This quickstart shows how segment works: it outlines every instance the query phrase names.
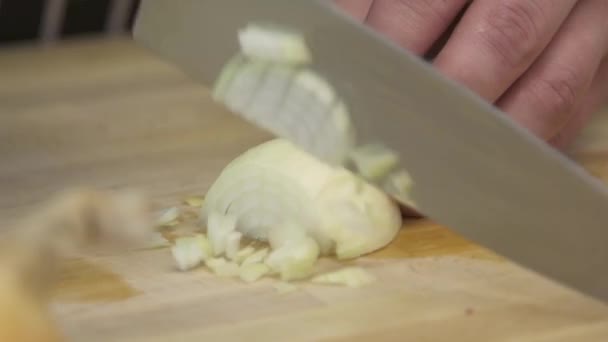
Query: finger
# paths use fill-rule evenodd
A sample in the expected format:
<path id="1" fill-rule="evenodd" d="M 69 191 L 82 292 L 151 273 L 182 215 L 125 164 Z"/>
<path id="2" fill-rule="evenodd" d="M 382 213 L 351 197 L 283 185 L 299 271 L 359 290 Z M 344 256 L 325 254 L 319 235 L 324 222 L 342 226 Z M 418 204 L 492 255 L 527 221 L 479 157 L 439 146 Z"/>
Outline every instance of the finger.
<path id="1" fill-rule="evenodd" d="M 578 136 L 593 114 L 597 113 L 600 109 L 608 104 L 608 59 L 605 59 L 600 68 L 590 88 L 581 104 L 559 133 L 550 140 L 550 144 L 559 149 L 563 149 L 569 146 Z"/>
<path id="2" fill-rule="evenodd" d="M 540 57 L 532 66 L 496 104 L 510 115 L 516 121 L 540 137 L 547 140 L 554 136 L 570 117 L 592 82 L 608 46 L 608 24 L 606 24 L 606 11 L 600 10 L 607 4 L 606 0 L 584 0 L 578 4 L 557 35 Z"/>
<path id="3" fill-rule="evenodd" d="M 469 0 L 375 0 L 370 9 L 366 21 L 368 25 L 403 47 L 419 55 L 423 55 L 442 34 Z"/>
<path id="4" fill-rule="evenodd" d="M 369 10 L 374 0 L 334 0 L 337 6 L 353 17 L 360 21 L 364 21 L 367 16 Z"/>
<path id="5" fill-rule="evenodd" d="M 494 102 L 532 63 L 547 45 L 578 0 L 479 0 L 473 2 L 447 44 L 434 61 L 435 66 L 447 76 L 463 84 L 490 102 Z"/>

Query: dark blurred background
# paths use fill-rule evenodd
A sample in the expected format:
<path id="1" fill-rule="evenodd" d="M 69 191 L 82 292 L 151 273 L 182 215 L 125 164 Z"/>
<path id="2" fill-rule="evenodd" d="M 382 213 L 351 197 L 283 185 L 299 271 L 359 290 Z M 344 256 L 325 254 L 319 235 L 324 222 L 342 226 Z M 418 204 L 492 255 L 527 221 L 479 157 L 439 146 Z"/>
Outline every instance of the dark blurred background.
<path id="1" fill-rule="evenodd" d="M 17 44 L 34 42 L 47 43 L 53 43 L 59 40 L 88 35 L 120 34 L 128 31 L 132 25 L 139 0 L 0 0 L 0 47 Z"/>

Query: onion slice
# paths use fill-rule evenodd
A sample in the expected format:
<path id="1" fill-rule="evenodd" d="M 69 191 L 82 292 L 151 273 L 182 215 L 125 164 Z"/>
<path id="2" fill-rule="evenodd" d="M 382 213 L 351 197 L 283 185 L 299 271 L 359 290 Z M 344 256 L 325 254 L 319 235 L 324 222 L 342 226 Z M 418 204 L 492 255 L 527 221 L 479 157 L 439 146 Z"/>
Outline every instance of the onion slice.
<path id="1" fill-rule="evenodd" d="M 246 56 L 258 59 L 263 59 L 275 62 L 297 64 L 308 64 L 312 62 L 312 55 L 302 35 L 294 31 L 272 25 L 250 24 L 238 32 L 238 38 L 241 50 Z"/>
<path id="2" fill-rule="evenodd" d="M 171 251 L 177 266 L 182 272 L 199 266 L 201 262 L 211 257 L 212 253 L 211 245 L 204 235 L 198 233 L 197 235 L 177 238 L 174 245 L 172 246 Z"/>

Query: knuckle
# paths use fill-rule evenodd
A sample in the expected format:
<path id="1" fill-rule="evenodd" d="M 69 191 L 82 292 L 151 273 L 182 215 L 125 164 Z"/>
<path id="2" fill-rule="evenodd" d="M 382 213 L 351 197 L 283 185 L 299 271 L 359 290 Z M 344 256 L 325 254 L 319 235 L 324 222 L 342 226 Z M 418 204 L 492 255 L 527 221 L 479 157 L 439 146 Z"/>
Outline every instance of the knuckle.
<path id="1" fill-rule="evenodd" d="M 408 0 L 397 0 L 398 5 L 402 8 L 413 13 L 418 17 L 427 19 L 431 17 L 444 21 L 450 20 L 449 12 L 448 10 L 450 5 L 448 0 L 427 0 L 416 1 Z M 455 0 L 449 0 L 450 2 Z"/>
<path id="2" fill-rule="evenodd" d="M 562 68 L 560 72 L 556 73 L 550 77 L 540 78 L 532 89 L 535 99 L 541 103 L 544 112 L 548 115 L 566 115 L 574 111 L 577 102 L 579 90 L 582 87 L 581 79 L 578 73 L 569 68 Z"/>
<path id="3" fill-rule="evenodd" d="M 540 19 L 542 19 L 542 11 L 536 6 L 535 1 L 525 0 L 516 0 L 514 1 L 503 1 L 490 12 L 487 18 L 484 29 L 478 31 L 484 44 L 503 62 L 510 66 L 515 66 L 527 59 L 533 53 L 539 41 L 540 36 L 539 31 Z"/>

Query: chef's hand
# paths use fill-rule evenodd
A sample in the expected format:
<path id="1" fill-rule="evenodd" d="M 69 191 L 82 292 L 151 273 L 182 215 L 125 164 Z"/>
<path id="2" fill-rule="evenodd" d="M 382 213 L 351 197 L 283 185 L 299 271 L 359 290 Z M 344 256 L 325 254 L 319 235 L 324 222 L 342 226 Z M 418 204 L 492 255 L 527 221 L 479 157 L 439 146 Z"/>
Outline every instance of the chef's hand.
<path id="1" fill-rule="evenodd" d="M 514 120 L 557 147 L 563 147 L 573 139 L 593 112 L 608 101 L 608 0 L 350 0 L 334 0 L 344 10 L 407 49 L 422 56 L 431 48 L 464 8 L 468 6 L 452 34 L 433 61 L 434 65 L 445 75 L 462 83 L 509 114 Z"/>

